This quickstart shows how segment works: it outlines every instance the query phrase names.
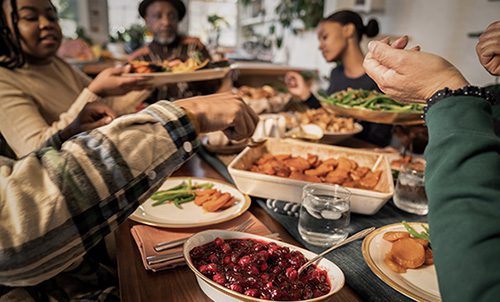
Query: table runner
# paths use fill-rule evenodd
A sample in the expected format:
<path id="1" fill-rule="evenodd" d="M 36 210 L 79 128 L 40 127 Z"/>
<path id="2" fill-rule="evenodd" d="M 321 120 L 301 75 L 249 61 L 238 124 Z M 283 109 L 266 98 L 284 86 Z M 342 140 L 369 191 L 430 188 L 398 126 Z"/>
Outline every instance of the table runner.
<path id="1" fill-rule="evenodd" d="M 413 301 L 396 291 L 380 280 L 370 269 L 365 262 L 361 250 L 361 245 L 362 241 L 359 240 L 336 250 L 325 257 L 337 264 L 345 274 L 346 282 L 364 301 Z M 351 214 L 351 222 L 349 228 L 349 234 L 353 234 L 362 229 L 372 226 L 379 227 L 390 224 L 400 222 L 404 220 L 412 222 L 421 222 L 427 220 L 427 216 L 420 216 L 407 213 L 396 208 L 393 204 L 391 200 L 378 212 L 374 215 L 369 215 Z M 312 246 L 303 240 L 298 232 L 298 220 L 297 216 L 282 214 L 286 212 L 281 210 L 286 204 L 285 202 L 273 200 L 265 200 L 258 198 L 251 198 L 286 229 L 294 238 L 308 249 L 316 253 L 324 250 L 324 248 Z M 229 181 L 234 183 L 227 170 L 227 167 L 215 156 L 202 149 L 199 154 L 208 163 L 224 177 Z"/>

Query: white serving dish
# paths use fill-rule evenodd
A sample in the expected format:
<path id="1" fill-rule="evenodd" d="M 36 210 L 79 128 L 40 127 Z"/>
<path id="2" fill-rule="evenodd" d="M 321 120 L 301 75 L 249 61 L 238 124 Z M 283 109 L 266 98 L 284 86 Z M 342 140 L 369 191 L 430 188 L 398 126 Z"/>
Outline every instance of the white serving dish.
<path id="1" fill-rule="evenodd" d="M 362 132 L 363 128 L 361 124 L 355 122 L 354 127 L 355 129 L 351 131 L 347 132 L 324 132 L 324 135 L 320 141 L 320 143 L 327 144 L 333 144 L 338 143 L 361 132 Z"/>
<path id="2" fill-rule="evenodd" d="M 306 157 L 308 153 L 318 155 L 320 159 L 327 158 L 337 158 L 343 156 L 356 161 L 360 166 L 372 167 L 380 156 L 383 157 L 377 169 L 382 171 L 381 178 L 374 191 L 354 188 L 348 188 L 351 192 L 351 212 L 373 216 L 393 195 L 394 191 L 393 179 L 389 163 L 385 156 L 374 152 L 356 149 L 303 142 L 289 139 L 273 139 L 269 138 L 266 143 L 258 147 L 245 149 L 229 164 L 228 169 L 239 190 L 249 195 L 264 198 L 268 198 L 300 203 L 302 198 L 302 187 L 310 182 L 274 176 L 248 171 L 249 167 L 265 153 L 275 154 L 288 154 Z"/>
<path id="3" fill-rule="evenodd" d="M 196 269 L 191 261 L 189 253 L 193 248 L 210 242 L 214 240 L 218 237 L 224 239 L 236 239 L 240 238 L 249 239 L 254 239 L 267 242 L 275 242 L 280 246 L 288 247 L 292 250 L 300 251 L 308 259 L 315 257 L 316 253 L 280 241 L 257 235 L 246 233 L 223 230 L 206 230 L 198 233 L 194 235 L 184 244 L 183 251 L 188 267 L 195 273 L 199 286 L 208 297 L 214 301 L 221 302 L 236 302 L 240 301 L 251 302 L 266 302 L 270 301 L 247 296 L 231 290 L 213 281 L 209 278 L 205 276 Z M 331 288 L 329 293 L 323 296 L 302 301 L 312 302 L 327 301 L 344 286 L 345 280 L 344 274 L 339 267 L 328 259 L 322 258 L 317 264 L 319 268 L 326 270 L 330 281 Z"/>

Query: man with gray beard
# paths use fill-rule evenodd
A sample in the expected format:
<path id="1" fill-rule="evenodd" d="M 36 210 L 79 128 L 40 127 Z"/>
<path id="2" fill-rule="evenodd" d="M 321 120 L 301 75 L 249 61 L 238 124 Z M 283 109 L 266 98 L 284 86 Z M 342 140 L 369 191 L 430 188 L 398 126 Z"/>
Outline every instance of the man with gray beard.
<path id="1" fill-rule="evenodd" d="M 186 14 L 186 8 L 181 0 L 143 0 L 139 5 L 139 14 L 144 18 L 147 28 L 153 35 L 153 41 L 149 44 L 137 50 L 129 56 L 129 61 L 134 60 L 139 60 L 157 62 L 178 59 L 184 61 L 191 57 L 199 58 L 202 62 L 206 59 L 211 59 L 209 52 L 203 44 L 198 38 L 186 36 L 178 33 L 178 28 L 179 22 L 183 19 Z M 174 100 L 187 97 L 210 94 L 216 92 L 220 84 L 219 81 L 203 81 L 205 82 L 187 83 L 179 83 L 158 88 L 157 93 L 153 93 L 153 97 L 148 101 L 151 103 L 161 99 Z"/>

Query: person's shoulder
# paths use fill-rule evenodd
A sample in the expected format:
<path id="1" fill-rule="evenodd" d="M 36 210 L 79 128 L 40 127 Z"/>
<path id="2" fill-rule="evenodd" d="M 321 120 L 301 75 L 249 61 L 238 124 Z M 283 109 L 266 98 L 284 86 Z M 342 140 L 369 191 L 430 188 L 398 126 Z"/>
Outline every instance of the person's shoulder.
<path id="1" fill-rule="evenodd" d="M 344 74 L 344 69 L 342 64 L 338 64 L 330 71 L 330 75 L 333 75 Z"/>
<path id="2" fill-rule="evenodd" d="M 15 69 L 11 69 L 3 67 L 0 67 L 0 84 L 3 88 L 1 90 L 6 87 L 13 86 L 18 88 L 20 79 L 24 77 L 23 75 L 24 74 L 19 72 L 19 70 L 24 67 L 20 67 Z"/>
<path id="3" fill-rule="evenodd" d="M 151 50 L 149 46 L 149 44 L 138 49 L 131 53 L 128 57 L 128 61 L 131 61 L 136 60 L 142 57 L 147 56 L 150 54 L 151 54 Z"/>

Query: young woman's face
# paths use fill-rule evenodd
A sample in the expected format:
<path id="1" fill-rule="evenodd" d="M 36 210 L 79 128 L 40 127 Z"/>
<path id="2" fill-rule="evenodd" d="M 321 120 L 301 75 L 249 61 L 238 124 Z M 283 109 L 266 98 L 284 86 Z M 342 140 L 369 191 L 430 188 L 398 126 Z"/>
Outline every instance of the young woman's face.
<path id="1" fill-rule="evenodd" d="M 319 42 L 319 49 L 327 62 L 333 62 L 339 60 L 347 45 L 348 38 L 345 35 L 344 26 L 337 22 L 325 21 L 320 23 L 318 29 L 317 34 Z"/>
<path id="2" fill-rule="evenodd" d="M 25 55 L 32 58 L 40 60 L 45 60 L 55 55 L 61 43 L 62 37 L 61 29 L 58 23 L 58 18 L 57 13 L 50 0 L 17 0 L 17 7 L 19 19 L 18 24 L 22 49 Z M 4 10 L 7 14 L 7 19 L 12 31 L 13 29 L 12 21 L 10 15 L 12 8 L 9 0 L 3 0 L 3 6 Z"/>

